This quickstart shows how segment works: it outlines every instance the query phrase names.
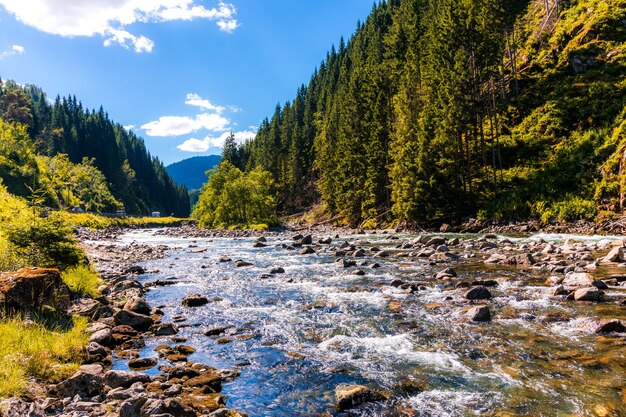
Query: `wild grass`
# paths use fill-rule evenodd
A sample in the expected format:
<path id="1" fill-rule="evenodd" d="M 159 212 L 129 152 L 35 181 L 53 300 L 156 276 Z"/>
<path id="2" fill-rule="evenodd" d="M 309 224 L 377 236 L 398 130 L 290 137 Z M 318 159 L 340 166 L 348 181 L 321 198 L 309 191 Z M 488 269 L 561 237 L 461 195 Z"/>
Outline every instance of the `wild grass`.
<path id="1" fill-rule="evenodd" d="M 128 217 L 112 218 L 90 213 L 78 213 L 58 212 L 57 215 L 63 218 L 64 221 L 74 226 L 86 227 L 95 230 L 101 230 L 113 227 L 153 227 L 175 225 L 179 224 L 187 219 L 171 217 Z"/>
<path id="2" fill-rule="evenodd" d="M 97 288 L 104 283 L 103 282 L 94 270 L 86 266 L 81 265 L 69 268 L 62 273 L 62 278 L 65 283 L 74 293 L 85 294 L 95 297 L 101 296 Z"/>
<path id="3" fill-rule="evenodd" d="M 56 383 L 72 375 L 78 368 L 84 357 L 84 351 L 88 338 L 86 331 L 87 319 L 76 317 L 68 328 L 48 328 L 44 325 L 31 322 L 26 322 L 20 318 L 0 319 L 0 376 L 0 398 L 22 395 L 28 388 L 29 379 L 33 378 L 49 383 Z"/>

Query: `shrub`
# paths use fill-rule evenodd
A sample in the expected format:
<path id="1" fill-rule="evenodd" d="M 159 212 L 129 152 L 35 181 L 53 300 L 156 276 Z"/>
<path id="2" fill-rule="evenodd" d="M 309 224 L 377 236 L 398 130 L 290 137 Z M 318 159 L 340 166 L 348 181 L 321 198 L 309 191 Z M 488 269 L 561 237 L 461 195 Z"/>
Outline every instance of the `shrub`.
<path id="1" fill-rule="evenodd" d="M 81 266 L 72 267 L 66 270 L 62 274 L 62 278 L 65 283 L 74 293 L 85 294 L 95 297 L 99 297 L 98 287 L 103 284 L 103 282 L 94 270 L 86 266 L 80 265 Z"/>

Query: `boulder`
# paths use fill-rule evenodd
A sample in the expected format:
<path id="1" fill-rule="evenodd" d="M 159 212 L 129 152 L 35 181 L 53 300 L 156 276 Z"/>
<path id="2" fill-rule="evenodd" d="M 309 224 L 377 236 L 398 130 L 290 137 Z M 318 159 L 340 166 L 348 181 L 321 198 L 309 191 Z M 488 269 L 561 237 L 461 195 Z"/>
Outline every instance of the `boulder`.
<path id="1" fill-rule="evenodd" d="M 254 265 L 252 263 L 241 260 L 238 260 L 236 263 L 236 267 L 240 268 L 241 267 L 246 267 Z"/>
<path id="2" fill-rule="evenodd" d="M 314 254 L 315 252 L 315 251 L 312 247 L 308 246 L 306 247 L 304 247 L 300 252 L 301 255 L 305 255 Z"/>
<path id="3" fill-rule="evenodd" d="M 202 306 L 208 304 L 209 301 L 208 301 L 207 297 L 203 296 L 200 294 L 189 294 L 182 300 L 182 304 L 185 306 L 190 307 L 197 307 Z"/>
<path id="4" fill-rule="evenodd" d="M 93 319 L 97 319 L 105 317 L 111 317 L 114 312 L 110 306 L 104 305 L 99 301 L 91 298 L 81 298 L 73 301 L 71 305 L 67 310 L 68 314 L 73 315 L 79 315 Z"/>
<path id="5" fill-rule="evenodd" d="M 436 278 L 439 279 L 449 278 L 453 277 L 457 277 L 457 274 L 455 270 L 451 268 L 447 268 L 443 270 L 436 274 Z"/>
<path id="6" fill-rule="evenodd" d="M 145 269 L 143 267 L 136 265 L 134 265 L 124 271 L 125 274 L 132 274 L 141 275 L 146 273 Z"/>
<path id="7" fill-rule="evenodd" d="M 157 416 L 155 415 L 168 414 L 177 417 L 197 417 L 196 411 L 182 404 L 178 399 L 150 400 L 146 401 L 140 411 L 140 417 Z"/>
<path id="8" fill-rule="evenodd" d="M 87 363 L 103 362 L 109 355 L 110 352 L 103 346 L 95 342 L 89 342 L 86 348 L 87 358 Z"/>
<path id="9" fill-rule="evenodd" d="M 335 395 L 337 403 L 337 408 L 342 411 L 351 409 L 365 403 L 386 400 L 385 396 L 363 385 L 341 384 L 335 388 Z"/>
<path id="10" fill-rule="evenodd" d="M 534 265 L 536 262 L 532 255 L 527 253 L 518 255 L 515 256 L 507 259 L 506 263 L 513 266 L 528 267 Z"/>
<path id="11" fill-rule="evenodd" d="M 483 286 L 478 286 L 471 289 L 465 293 L 464 297 L 469 300 L 478 300 L 489 299 L 491 298 L 491 294 L 489 290 L 485 287 Z"/>
<path id="12" fill-rule="evenodd" d="M 224 408 L 217 410 L 209 414 L 208 417 L 247 417 L 247 414 L 233 410 Z"/>
<path id="13" fill-rule="evenodd" d="M 147 302 L 143 298 L 139 297 L 133 297 L 127 301 L 124 305 L 124 310 L 128 310 L 137 313 L 145 315 L 150 315 L 151 311 L 151 308 Z"/>
<path id="14" fill-rule="evenodd" d="M 95 332 L 90 336 L 89 341 L 90 342 L 94 342 L 104 346 L 108 346 L 111 342 L 112 338 L 112 333 L 111 329 L 107 328 L 105 328 Z"/>
<path id="15" fill-rule="evenodd" d="M 471 321 L 478 322 L 487 322 L 491 320 L 491 314 L 490 309 L 486 306 L 476 306 L 467 311 L 467 315 Z"/>
<path id="16" fill-rule="evenodd" d="M 604 261 L 607 262 L 622 262 L 625 260 L 624 255 L 624 251 L 623 247 L 615 247 L 610 250 L 610 252 L 605 256 Z"/>
<path id="17" fill-rule="evenodd" d="M 0 402 L 0 417 L 44 417 L 46 413 L 44 411 L 37 403 L 30 403 L 18 398 L 10 398 Z"/>
<path id="18" fill-rule="evenodd" d="M 58 384 L 54 387 L 54 391 L 62 398 L 71 397 L 78 395 L 83 398 L 88 398 L 100 394 L 104 386 L 103 379 L 101 373 L 97 373 L 92 370 L 79 370 L 74 375 Z"/>
<path id="19" fill-rule="evenodd" d="M 128 371 L 110 370 L 104 374 L 102 380 L 105 385 L 111 388 L 117 388 L 122 387 L 127 388 L 134 384 L 138 382 L 143 383 L 150 383 L 150 377 L 143 373 L 134 372 Z"/>
<path id="20" fill-rule="evenodd" d="M 626 327 L 620 320 L 614 319 L 612 320 L 605 320 L 597 324 L 594 330 L 594 333 L 602 334 L 607 333 L 626 333 Z"/>
<path id="21" fill-rule="evenodd" d="M 156 358 L 132 358 L 128 363 L 128 367 L 132 370 L 143 370 L 155 367 L 158 361 Z"/>
<path id="22" fill-rule="evenodd" d="M 594 281 L 593 277 L 589 273 L 583 272 L 574 272 L 566 275 L 566 276 L 562 282 L 563 287 L 586 287 L 591 286 Z"/>
<path id="23" fill-rule="evenodd" d="M 178 330 L 176 326 L 171 323 L 160 323 L 155 325 L 151 328 L 151 329 L 155 335 L 156 336 L 170 336 L 174 335 L 178 333 Z"/>
<path id="24" fill-rule="evenodd" d="M 284 274 L 285 272 L 284 268 L 280 267 L 275 268 L 271 269 L 270 274 Z"/>
<path id="25" fill-rule="evenodd" d="M 31 268 L 23 268 L 15 272 L 0 273 L 0 306 L 6 310 L 11 311 L 20 311 L 24 310 L 41 311 L 45 306 L 60 311 L 64 311 L 70 306 L 70 290 L 62 280 L 60 272 L 55 269 Z"/>
<path id="26" fill-rule="evenodd" d="M 136 330 L 143 331 L 148 330 L 152 326 L 154 322 L 152 318 L 148 316 L 141 314 L 135 313 L 131 311 L 127 310 L 119 310 L 114 316 L 115 323 L 118 325 L 126 325 L 131 327 Z"/>
<path id="27" fill-rule="evenodd" d="M 574 299 L 577 301 L 600 301 L 602 297 L 603 292 L 594 287 L 583 288 L 579 289 L 574 292 Z"/>
<path id="28" fill-rule="evenodd" d="M 343 268 L 347 268 L 356 266 L 356 262 L 352 260 L 347 259 L 343 258 L 345 259 L 340 259 L 337 263 L 339 267 Z"/>

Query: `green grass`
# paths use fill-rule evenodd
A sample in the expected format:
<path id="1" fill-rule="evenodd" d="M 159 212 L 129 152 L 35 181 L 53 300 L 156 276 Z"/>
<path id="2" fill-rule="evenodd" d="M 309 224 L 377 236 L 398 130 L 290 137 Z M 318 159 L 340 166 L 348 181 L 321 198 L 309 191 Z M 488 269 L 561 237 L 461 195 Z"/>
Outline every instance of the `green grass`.
<path id="1" fill-rule="evenodd" d="M 87 318 L 74 318 L 72 325 L 68 328 L 61 328 L 49 329 L 42 325 L 32 323 L 28 324 L 19 318 L 0 320 L 0 354 L 0 398 L 22 395 L 27 390 L 30 377 L 48 383 L 56 383 L 72 375 L 78 368 L 84 357 L 84 350 L 88 340 L 88 336 L 86 332 Z"/>
<path id="2" fill-rule="evenodd" d="M 85 294 L 95 297 L 101 296 L 97 288 L 104 283 L 103 282 L 94 270 L 88 267 L 82 265 L 67 269 L 62 274 L 62 278 L 65 283 L 74 293 Z"/>
<path id="3" fill-rule="evenodd" d="M 106 217 L 90 213 L 72 213 L 61 211 L 56 214 L 65 221 L 74 226 L 86 227 L 91 229 L 98 230 L 106 229 L 112 227 L 149 227 L 172 226 L 177 225 L 189 219 L 184 219 L 172 217 L 126 217 L 114 218 Z"/>

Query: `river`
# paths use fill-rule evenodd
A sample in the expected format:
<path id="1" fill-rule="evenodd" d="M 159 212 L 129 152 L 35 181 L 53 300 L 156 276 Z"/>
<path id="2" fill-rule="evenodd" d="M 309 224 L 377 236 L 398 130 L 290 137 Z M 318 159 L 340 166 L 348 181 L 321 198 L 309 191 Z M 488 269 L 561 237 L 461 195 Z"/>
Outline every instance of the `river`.
<path id="1" fill-rule="evenodd" d="M 319 247 L 316 254 L 302 255 L 286 246 L 292 242 L 289 236 L 268 237 L 267 247 L 254 248 L 253 238 L 222 238 L 208 239 L 168 237 L 151 231 L 137 231 L 124 234 L 118 243 L 165 244 L 169 249 L 165 258 L 141 264 L 151 272 L 140 277 L 143 282 L 173 279 L 177 284 L 150 289 L 145 300 L 165 311 L 164 321 L 175 322 L 186 342 L 198 350 L 189 359 L 219 368 L 240 369 L 240 375 L 222 388 L 229 407 L 256 416 L 336 416 L 334 389 L 340 383 L 363 384 L 390 394 L 389 400 L 364 406 L 350 414 L 361 416 L 626 416 L 626 340 L 616 335 L 600 336 L 587 329 L 600 318 L 624 318 L 625 307 L 617 302 L 626 298 L 626 288 L 615 286 L 605 291 L 612 302 L 597 303 L 575 302 L 553 297 L 546 279 L 551 273 L 540 267 L 522 269 L 483 263 L 494 250 L 479 251 L 471 239 L 476 236 L 461 236 L 460 244 L 449 249 L 460 257 L 452 263 L 434 264 L 427 258 L 396 256 L 409 251 L 397 247 L 416 236 L 372 234 L 334 238 L 332 244 Z M 467 288 L 456 288 L 456 281 L 496 280 L 497 286 L 489 288 L 494 296 L 487 302 L 494 317 L 490 323 L 472 323 L 465 314 L 470 302 L 462 297 Z M 538 235 L 524 238 L 510 238 L 511 244 L 501 245 L 495 251 L 535 250 L 531 245 L 551 241 L 556 245 L 573 238 L 595 257 L 612 238 L 557 235 Z M 333 253 L 346 239 L 367 251 L 354 268 L 340 268 Z M 193 292 L 207 296 L 211 303 L 194 309 L 181 306 L 182 297 Z M 148 339 L 141 356 L 155 356 L 154 347 L 171 341 L 165 337 Z M 433 275 L 451 265 L 459 275 L 453 280 L 437 280 Z M 389 284 L 398 279 L 419 284 L 420 288 L 413 293 Z M 600 266 L 592 274 L 606 277 L 626 269 Z M 373 246 L 389 251 L 390 257 L 374 257 Z M 207 330 L 223 327 L 221 334 L 206 337 Z M 237 259 L 249 261 L 253 266 L 235 267 Z M 113 365 L 118 369 L 126 369 L 126 361 L 121 359 Z M 275 267 L 283 267 L 284 274 L 268 274 Z M 218 262 L 223 255 L 234 261 Z"/>

